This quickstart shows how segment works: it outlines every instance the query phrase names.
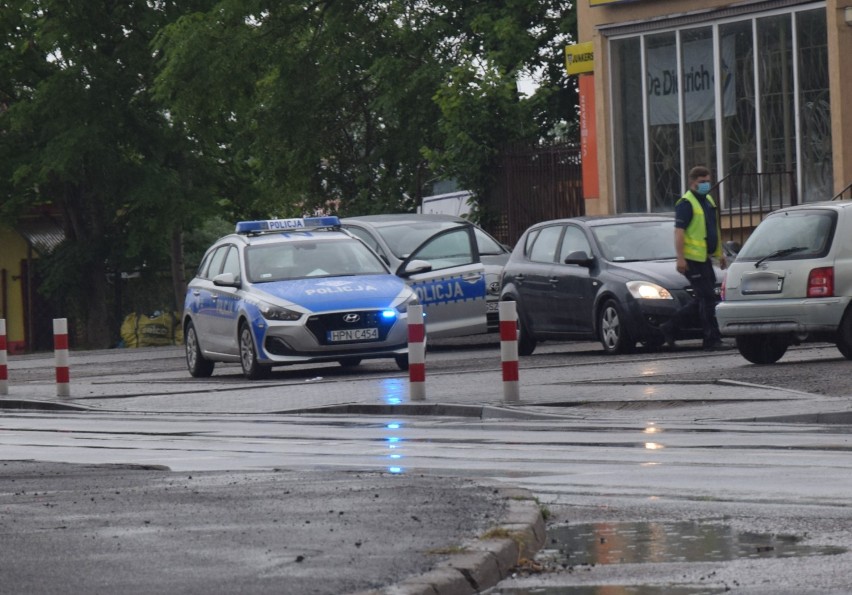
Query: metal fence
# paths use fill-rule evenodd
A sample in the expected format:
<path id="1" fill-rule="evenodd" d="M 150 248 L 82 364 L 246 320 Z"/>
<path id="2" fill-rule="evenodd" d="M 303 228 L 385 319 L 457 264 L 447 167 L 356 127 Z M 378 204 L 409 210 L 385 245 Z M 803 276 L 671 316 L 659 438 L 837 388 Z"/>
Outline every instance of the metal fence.
<path id="1" fill-rule="evenodd" d="M 794 172 L 732 174 L 720 180 L 714 195 L 722 198 L 721 221 L 723 240 L 730 240 L 743 244 L 755 228 L 769 212 L 782 208 L 798 204 L 798 192 Z"/>
<path id="2" fill-rule="evenodd" d="M 852 200 L 852 184 L 850 184 L 835 196 L 832 200 Z"/>
<path id="3" fill-rule="evenodd" d="M 513 246 L 528 226 L 541 221 L 579 216 L 584 214 L 580 149 L 575 145 L 565 144 L 545 147 L 525 145 L 514 145 L 507 148 L 499 157 L 493 176 L 496 182 L 491 194 L 485 200 L 487 212 L 494 214 L 494 219 L 482 221 L 484 227 L 501 242 Z"/>

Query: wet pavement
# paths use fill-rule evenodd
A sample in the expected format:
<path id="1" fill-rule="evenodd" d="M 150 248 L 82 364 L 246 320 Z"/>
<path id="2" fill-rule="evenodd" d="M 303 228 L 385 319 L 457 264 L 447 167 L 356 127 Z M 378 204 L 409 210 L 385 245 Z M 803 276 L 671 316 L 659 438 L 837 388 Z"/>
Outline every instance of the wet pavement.
<path id="1" fill-rule="evenodd" d="M 165 465 L 175 473 L 218 474 L 228 470 L 256 473 L 314 472 L 330 479 L 329 490 L 342 475 L 379 486 L 403 478 L 412 490 L 442 481 L 491 507 L 495 486 L 521 490 L 549 520 L 548 544 L 532 562 L 507 549 L 518 539 L 505 540 L 499 553 L 476 548 L 488 539 L 535 527 L 538 516 L 517 523 L 498 513 L 476 526 L 453 525 L 453 516 L 435 516 L 433 526 L 447 528 L 448 540 L 440 548 L 398 543 L 394 530 L 382 527 L 388 549 L 419 555 L 430 575 L 403 572 L 381 584 L 394 593 L 481 592 L 504 577 L 491 593 L 510 595 L 526 593 L 613 595 L 671 593 L 843 593 L 852 584 L 849 499 L 852 488 L 849 400 L 800 390 L 762 386 L 709 373 L 717 368 L 741 366 L 736 353 L 708 357 L 692 351 L 675 354 L 679 364 L 708 381 L 673 380 L 664 374 L 668 364 L 646 353 L 621 359 L 603 372 L 598 359 L 585 353 L 565 366 L 537 365 L 533 357 L 521 371 L 521 401 L 503 401 L 498 365 L 474 365 L 473 369 L 441 373 L 439 365 L 427 377 L 427 401 L 410 402 L 405 376 L 390 365 L 372 364 L 354 378 L 328 366 L 283 371 L 264 382 L 245 382 L 235 367 L 221 367 L 211 380 L 188 379 L 178 347 L 161 349 L 72 355 L 72 396 L 56 398 L 47 357 L 18 358 L 10 365 L 10 395 L 0 398 L 0 446 L 6 460 L 22 458 L 88 464 Z M 788 355 L 791 362 L 825 359 L 824 351 L 800 350 Z M 369 491 L 355 489 L 351 495 L 352 515 Z M 269 562 L 279 576 L 287 575 L 283 556 Z M 452 549 L 452 553 L 464 568 L 447 570 Z M 512 556 L 520 565 L 511 573 L 504 560 Z M 323 530 L 329 552 L 338 543 Z M 425 550 L 448 554 L 438 563 Z M 461 514 L 484 520 L 475 508 Z M 315 592 L 341 593 L 325 584 Z M 420 576 L 404 586 L 398 577 Z M 502 495 L 500 507 L 514 499 Z"/>

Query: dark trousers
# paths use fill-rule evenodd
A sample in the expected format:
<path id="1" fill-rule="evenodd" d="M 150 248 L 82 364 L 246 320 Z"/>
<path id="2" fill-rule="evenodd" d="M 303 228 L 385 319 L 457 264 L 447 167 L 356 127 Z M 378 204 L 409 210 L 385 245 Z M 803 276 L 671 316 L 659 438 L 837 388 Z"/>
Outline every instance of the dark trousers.
<path id="1" fill-rule="evenodd" d="M 687 260 L 687 271 L 685 275 L 689 282 L 693 293 L 693 298 L 691 302 L 680 309 L 677 313 L 673 322 L 676 328 L 685 325 L 697 315 L 700 320 L 703 332 L 703 342 L 705 346 L 712 345 L 720 340 L 721 336 L 715 315 L 716 299 L 715 291 L 716 277 L 712 262 L 709 258 L 706 262 L 700 262 Z"/>

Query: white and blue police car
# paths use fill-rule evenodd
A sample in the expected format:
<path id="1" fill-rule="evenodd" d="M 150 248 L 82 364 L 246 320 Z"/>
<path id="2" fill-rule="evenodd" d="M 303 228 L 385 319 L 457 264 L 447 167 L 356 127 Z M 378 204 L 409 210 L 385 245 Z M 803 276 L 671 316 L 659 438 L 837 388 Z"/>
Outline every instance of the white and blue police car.
<path id="1" fill-rule="evenodd" d="M 216 362 L 240 362 L 244 375 L 251 380 L 267 377 L 274 365 L 335 361 L 344 366 L 355 366 L 368 358 L 393 358 L 402 370 L 408 367 L 407 308 L 419 300 L 402 279 L 390 273 L 385 263 L 360 240 L 341 230 L 337 216 L 239 222 L 234 233 L 221 238 L 207 250 L 185 296 L 183 323 L 188 371 L 195 377 L 210 377 Z"/>

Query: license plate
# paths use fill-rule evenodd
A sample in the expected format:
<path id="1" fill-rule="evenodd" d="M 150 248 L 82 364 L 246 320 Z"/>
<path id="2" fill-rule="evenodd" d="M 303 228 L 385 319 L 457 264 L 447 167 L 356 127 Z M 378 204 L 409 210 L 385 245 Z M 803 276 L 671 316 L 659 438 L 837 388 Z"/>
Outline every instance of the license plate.
<path id="1" fill-rule="evenodd" d="M 375 340 L 379 339 L 378 328 L 364 328 L 362 329 L 356 329 L 336 330 L 328 331 L 327 336 L 329 342 L 339 342 L 356 341 Z"/>
<path id="2" fill-rule="evenodd" d="M 498 312 L 499 310 L 499 302 L 495 301 L 490 301 L 492 302 L 486 302 L 486 312 L 489 313 Z"/>
<path id="3" fill-rule="evenodd" d="M 760 294 L 773 294 L 782 292 L 784 278 L 772 273 L 755 273 L 755 274 L 744 276 L 742 280 L 742 289 L 741 291 L 743 295 Z"/>

